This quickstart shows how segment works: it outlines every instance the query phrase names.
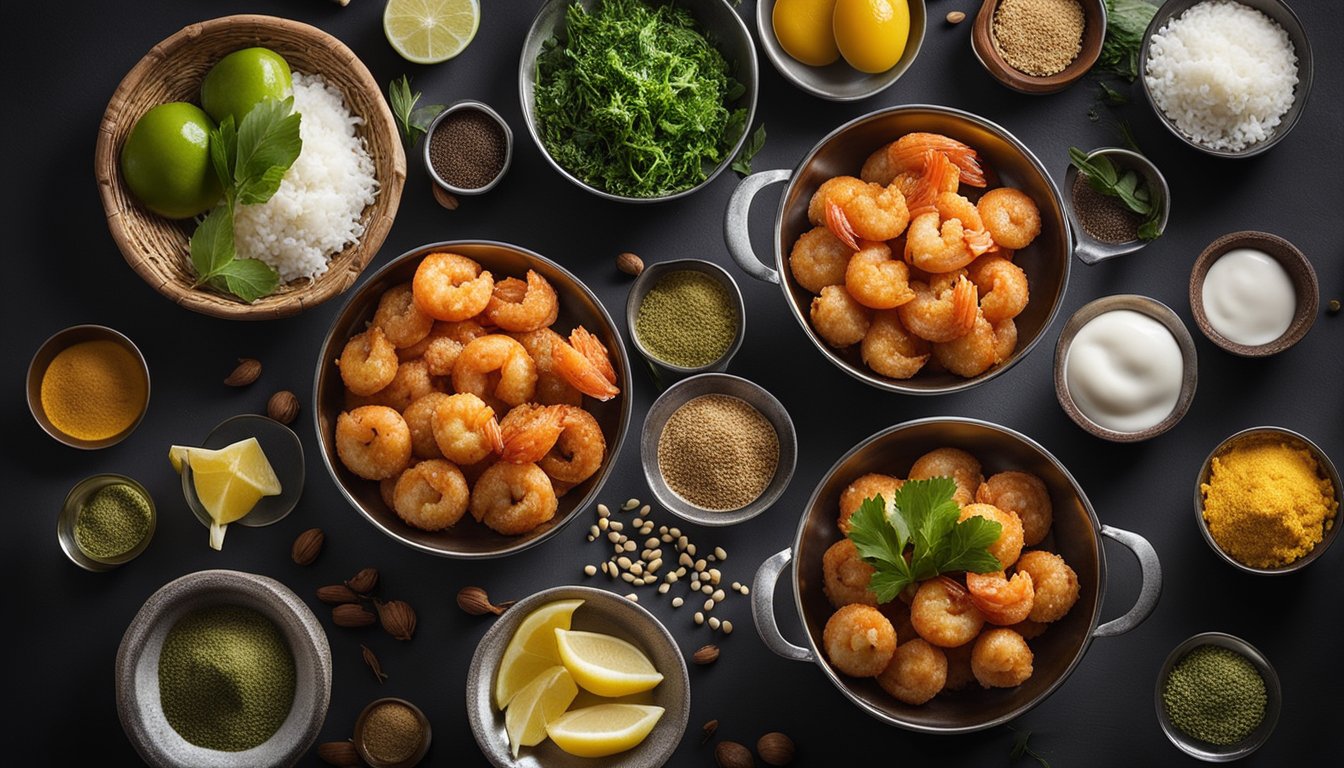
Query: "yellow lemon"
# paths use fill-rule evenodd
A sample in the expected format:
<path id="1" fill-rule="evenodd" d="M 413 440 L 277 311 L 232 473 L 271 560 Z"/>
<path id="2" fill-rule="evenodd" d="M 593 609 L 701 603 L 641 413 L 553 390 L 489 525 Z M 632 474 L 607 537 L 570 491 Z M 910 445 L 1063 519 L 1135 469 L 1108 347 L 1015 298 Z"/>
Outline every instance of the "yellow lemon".
<path id="1" fill-rule="evenodd" d="M 777 0 L 772 11 L 772 24 L 775 36 L 782 48 L 794 59 L 811 66 L 824 66 L 835 62 L 840 55 L 832 29 L 832 17 L 837 0 Z"/>
<path id="2" fill-rule="evenodd" d="M 577 695 L 578 689 L 570 673 L 563 666 L 552 666 L 545 670 L 520 690 L 508 704 L 505 715 L 506 731 L 509 737 L 513 756 L 517 757 L 521 746 L 534 746 L 542 742 L 547 736 L 546 727 L 562 715 Z"/>
<path id="3" fill-rule="evenodd" d="M 839 52 L 851 66 L 860 71 L 873 74 L 884 72 L 894 66 L 901 58 L 909 36 L 910 18 L 906 0 L 836 0 L 833 18 L 833 30 Z"/>
<path id="4" fill-rule="evenodd" d="M 217 450 L 179 446 L 170 446 L 169 461 L 180 474 L 188 465 L 192 471 L 193 488 L 199 501 L 211 518 L 210 545 L 215 550 L 221 549 L 227 524 L 239 520 L 252 510 L 262 497 L 278 495 L 282 492 L 281 484 L 256 438 L 248 438 Z"/>
<path id="5" fill-rule="evenodd" d="M 602 696 L 615 697 L 636 693 L 654 688 L 664 678 L 639 648 L 622 639 L 599 633 L 555 629 L 557 647 L 561 661 L 574 677 L 577 683 L 585 689 Z"/>
<path id="6" fill-rule="evenodd" d="M 628 704 L 602 704 L 568 712 L 547 725 L 547 733 L 559 748 L 567 753 L 582 757 L 603 757 L 628 750 L 640 744 L 652 730 L 664 712 L 663 707 Z"/>
<path id="7" fill-rule="evenodd" d="M 497 708 L 503 710 L 520 691 L 546 670 L 561 663 L 556 644 L 555 633 L 557 629 L 569 629 L 574 611 L 584 602 L 578 599 L 554 601 L 536 609 L 525 617 L 511 639 L 501 659 L 495 682 L 495 701 Z"/>

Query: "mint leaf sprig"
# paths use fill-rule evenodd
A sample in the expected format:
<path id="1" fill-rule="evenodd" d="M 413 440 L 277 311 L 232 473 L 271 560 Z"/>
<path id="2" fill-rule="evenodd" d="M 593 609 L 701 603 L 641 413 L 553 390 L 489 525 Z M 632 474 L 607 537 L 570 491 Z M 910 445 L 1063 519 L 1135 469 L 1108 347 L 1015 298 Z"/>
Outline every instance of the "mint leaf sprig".
<path id="1" fill-rule="evenodd" d="M 398 79 L 392 80 L 388 87 L 388 99 L 390 108 L 396 120 L 404 144 L 407 149 L 412 149 L 420 138 L 426 133 L 429 125 L 446 106 L 440 104 L 416 105 L 422 95 L 420 91 L 412 92 L 407 75 L 403 75 Z"/>
<path id="2" fill-rule="evenodd" d="M 878 496 L 865 500 L 851 517 L 849 536 L 864 561 L 876 569 L 868 585 L 880 602 L 889 602 L 908 586 L 944 573 L 959 571 L 986 573 L 1002 570 L 1002 564 L 987 550 L 1001 534 L 1002 526 L 997 522 L 977 515 L 958 522 L 959 508 L 953 498 L 957 486 L 951 478 L 936 477 L 931 479 L 907 481 L 895 492 L 890 503 Z M 911 547 L 910 560 L 905 557 L 907 546 Z"/>
<path id="3" fill-rule="evenodd" d="M 1161 208 L 1145 181 L 1134 169 L 1126 169 L 1122 174 L 1108 157 L 1101 155 L 1089 158 L 1087 153 L 1076 147 L 1069 147 L 1070 162 L 1086 178 L 1089 185 L 1100 194 L 1115 197 L 1131 211 L 1144 219 L 1138 227 L 1138 238 L 1147 241 L 1155 239 L 1163 233 L 1159 223 Z"/>
<path id="4" fill-rule="evenodd" d="M 766 139 L 766 132 L 765 125 L 761 124 L 747 140 L 732 163 L 731 168 L 742 176 L 746 176 L 752 174 L 752 159 L 764 146 Z"/>
<path id="5" fill-rule="evenodd" d="M 212 166 L 224 189 L 224 203 L 211 211 L 198 225 L 190 240 L 190 257 L 197 279 L 193 287 L 207 285 L 232 294 L 249 303 L 273 292 L 279 286 L 279 275 L 271 266 L 257 259 L 237 259 L 234 232 L 234 214 L 238 205 L 264 204 L 278 190 L 284 176 L 300 154 L 302 147 L 299 131 L 301 116 L 293 111 L 293 100 L 291 96 L 283 100 L 266 100 L 253 107 L 236 127 L 232 116 L 226 117 L 210 134 L 209 150 Z"/>

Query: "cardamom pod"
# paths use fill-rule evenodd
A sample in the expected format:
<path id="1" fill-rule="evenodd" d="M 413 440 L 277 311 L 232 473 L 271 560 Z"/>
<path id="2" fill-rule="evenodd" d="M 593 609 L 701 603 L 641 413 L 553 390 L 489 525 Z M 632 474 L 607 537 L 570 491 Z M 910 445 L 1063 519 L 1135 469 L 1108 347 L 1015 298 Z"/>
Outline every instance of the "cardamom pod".
<path id="1" fill-rule="evenodd" d="M 335 605 L 350 603 L 358 603 L 360 600 L 360 596 L 344 585 L 329 585 L 318 588 L 317 592 L 317 596 L 320 601 L 324 603 Z"/>
<path id="2" fill-rule="evenodd" d="M 387 602 L 375 601 L 375 606 L 383 628 L 396 639 L 406 641 L 411 639 L 416 627 L 416 614 L 409 604 L 400 600 L 392 600 Z"/>
<path id="3" fill-rule="evenodd" d="M 484 615 L 489 613 L 499 616 L 515 601 L 507 601 L 499 605 L 492 604 L 485 590 L 479 587 L 469 586 L 461 589 L 457 594 L 457 603 L 460 609 L 471 615 Z"/>
<path id="4" fill-rule="evenodd" d="M 345 582 L 345 585 L 354 591 L 361 594 L 367 594 L 373 591 L 378 582 L 379 576 L 377 569 L 369 567 L 361 570 L 350 579 Z"/>
<path id="5" fill-rule="evenodd" d="M 373 652 L 365 645 L 361 644 L 362 654 L 363 661 L 369 666 L 374 674 L 377 681 L 381 684 L 388 675 L 382 671 L 379 661 Z"/>
<path id="6" fill-rule="evenodd" d="M 292 546 L 291 553 L 292 560 L 297 564 L 303 566 L 311 565 L 316 559 L 320 553 L 324 543 L 324 532 L 319 528 L 311 528 L 302 532 L 295 540 Z"/>
<path id="7" fill-rule="evenodd" d="M 377 617 L 360 605 L 347 603 L 335 606 L 332 611 L 332 617 L 333 623 L 340 627 L 353 628 L 365 627 L 374 623 Z"/>

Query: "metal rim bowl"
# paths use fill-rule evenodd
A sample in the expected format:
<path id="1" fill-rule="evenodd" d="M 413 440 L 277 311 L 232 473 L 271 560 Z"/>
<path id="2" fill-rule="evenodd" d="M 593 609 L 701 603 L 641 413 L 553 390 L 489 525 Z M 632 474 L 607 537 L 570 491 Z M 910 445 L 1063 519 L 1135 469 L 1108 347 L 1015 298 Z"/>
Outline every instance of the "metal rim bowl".
<path id="1" fill-rule="evenodd" d="M 632 285 L 627 296 L 626 309 L 627 330 L 629 338 L 639 353 L 653 365 L 678 376 L 687 376 L 701 373 L 725 370 L 741 346 L 745 337 L 746 325 L 745 304 L 738 286 L 728 271 L 713 262 L 697 259 L 680 259 L 649 265 L 639 276 Z M 728 295 L 737 325 L 735 337 L 725 352 L 718 358 L 704 365 L 695 367 L 685 367 L 668 362 L 651 352 L 643 343 L 636 329 L 638 313 L 645 297 L 663 275 L 679 271 L 693 271 L 708 275 L 724 288 Z"/>
<path id="2" fill-rule="evenodd" d="M 984 0 L 974 19 L 971 34 L 972 51 L 983 67 L 997 82 L 1013 91 L 1029 95 L 1051 94 L 1063 90 L 1084 77 L 1096 62 L 1100 54 L 1108 23 L 1106 4 L 1101 0 L 1079 0 L 1086 21 L 1077 56 L 1060 72 L 1047 76 L 1035 76 L 1016 69 L 1002 56 L 992 30 L 993 19 L 1000 0 Z"/>
<path id="3" fill-rule="evenodd" d="M 758 63 L 750 32 L 727 0 L 680 0 L 679 5 L 690 10 L 708 39 L 723 53 L 736 79 L 746 90 L 732 106 L 748 110 L 742 131 L 717 165 L 696 185 L 679 191 L 652 197 L 631 197 L 608 192 L 583 181 L 560 165 L 545 147 L 535 109 L 536 60 L 546 41 L 564 31 L 566 9 L 575 2 L 589 8 L 598 0 L 548 0 L 537 13 L 525 38 L 519 64 L 519 88 L 521 108 L 530 137 L 546 163 L 567 180 L 584 190 L 607 200 L 629 203 L 659 203 L 686 197 L 706 187 L 733 162 L 750 132 L 755 118 L 759 83 Z"/>
<path id="4" fill-rule="evenodd" d="M 296 506 L 302 494 L 305 477 L 305 461 L 300 438 L 288 427 L 268 417 L 254 414 L 241 414 L 225 420 L 215 427 L 201 444 L 201 448 L 216 450 L 250 437 L 256 438 L 281 483 L 282 494 L 261 498 L 251 511 L 233 523 L 245 527 L 264 527 L 283 520 Z M 212 523 L 212 519 L 197 495 L 190 463 L 185 463 L 181 472 L 182 490 L 188 506 L 199 521 L 208 528 Z"/>
<path id="5" fill-rule="evenodd" d="M 1084 657 L 1093 638 L 1121 635 L 1140 625 L 1156 606 L 1161 590 L 1161 566 L 1156 552 L 1142 535 L 1100 524 L 1085 492 L 1063 464 L 1038 443 L 1012 429 L 976 419 L 943 417 L 912 420 L 877 432 L 840 457 L 819 482 L 805 506 L 791 547 L 767 558 L 755 576 L 751 591 L 753 619 L 767 648 L 786 659 L 814 662 L 843 696 L 866 713 L 887 724 L 913 731 L 942 734 L 969 733 L 1001 725 L 1027 712 L 1059 688 Z M 1071 611 L 1032 643 L 1035 673 L 1017 688 L 982 689 L 973 684 L 968 689 L 939 696 L 920 706 L 906 705 L 887 695 L 872 678 L 854 679 L 836 672 L 821 650 L 824 625 L 835 610 L 823 592 L 822 560 L 825 550 L 843 536 L 838 527 L 839 494 L 855 479 L 872 471 L 902 475 L 915 459 L 929 450 L 950 445 L 970 452 L 982 462 L 986 475 L 1005 470 L 1029 471 L 1044 480 L 1052 499 L 1054 523 L 1043 545 L 1061 555 L 1076 572 L 1081 586 L 1079 599 Z M 1103 537 L 1114 539 L 1132 551 L 1141 566 L 1142 584 L 1135 604 L 1116 620 L 1100 623 L 1108 577 Z M 806 647 L 785 640 L 775 615 L 775 587 L 790 566 L 795 608 L 806 635 Z"/>
<path id="6" fill-rule="evenodd" d="M 372 701 L 362 709 L 355 721 L 353 736 L 353 743 L 361 759 L 374 768 L 411 768 L 420 763 L 429 749 L 432 738 L 431 724 L 421 709 L 408 700 L 395 697 L 382 697 Z M 391 763 L 379 760 L 369 753 L 364 737 L 364 732 L 369 714 L 377 707 L 384 704 L 394 704 L 406 707 L 415 717 L 425 735 L 419 746 L 408 758 L 399 762 Z"/>
<path id="7" fill-rule="evenodd" d="M 651 406 L 644 423 L 641 435 L 641 461 L 646 480 L 653 495 L 663 507 L 685 520 L 707 526 L 724 526 L 737 524 L 758 516 L 779 499 L 791 480 L 797 457 L 797 441 L 794 426 L 786 408 L 764 388 L 744 378 L 722 373 L 705 373 L 679 381 L 661 394 Z M 774 476 L 757 498 L 745 506 L 734 510 L 712 511 L 698 507 L 681 498 L 667 484 L 662 475 L 658 458 L 659 441 L 667 421 L 675 412 L 692 399 L 715 394 L 733 397 L 747 402 L 773 425 L 778 441 L 779 454 Z"/>
<path id="8" fill-rule="evenodd" d="M 1073 200 L 1073 188 L 1079 173 L 1078 169 L 1070 163 L 1066 171 L 1064 188 L 1067 212 L 1075 239 L 1075 254 L 1085 264 L 1092 265 L 1107 259 L 1141 250 L 1150 242 L 1141 239 L 1120 243 L 1108 243 L 1092 237 L 1084 227 Z M 1120 158 L 1124 167 L 1135 170 L 1145 179 L 1149 189 L 1156 192 L 1161 198 L 1161 212 L 1158 222 L 1160 231 L 1165 231 L 1170 213 L 1170 188 L 1165 178 L 1155 164 L 1141 153 L 1118 147 L 1101 147 L 1093 150 L 1087 154 L 1088 159 L 1101 155 L 1113 158 Z"/>
<path id="9" fill-rule="evenodd" d="M 57 538 L 62 550 L 71 561 L 82 568 L 94 572 L 107 571 L 131 561 L 144 552 L 154 535 L 157 523 L 157 511 L 152 496 L 142 484 L 132 478 L 120 474 L 104 473 L 88 477 L 73 486 L 66 497 L 57 521 Z M 119 556 L 107 559 L 99 559 L 87 554 L 79 547 L 75 532 L 78 513 L 85 500 L 102 488 L 115 484 L 125 484 L 135 489 L 147 500 L 150 508 L 150 519 L 148 531 L 144 537 L 136 546 Z"/>
<path id="10" fill-rule="evenodd" d="M 1001 126 L 971 113 L 936 105 L 908 105 L 878 110 L 843 124 L 819 141 L 792 170 L 765 170 L 742 179 L 730 199 L 725 215 L 724 234 L 730 255 L 743 271 L 759 280 L 778 284 L 791 313 L 815 348 L 837 368 L 865 384 L 886 391 L 914 395 L 940 395 L 966 390 L 995 379 L 1029 354 L 1043 338 L 1062 305 L 1072 260 L 1073 240 L 1061 196 L 1049 172 L 1030 150 Z M 795 282 L 787 258 L 797 238 L 812 227 L 807 218 L 808 202 L 822 182 L 837 175 L 857 173 L 870 152 L 904 134 L 918 131 L 942 133 L 973 146 L 986 162 L 990 186 L 1010 185 L 1020 188 L 1035 200 L 1042 218 L 1042 232 L 1028 248 L 1018 251 L 1014 261 L 1028 273 L 1033 299 L 1017 318 L 1018 345 L 1009 359 L 970 379 L 947 372 L 922 371 L 907 381 L 878 376 L 862 362 L 857 344 L 841 351 L 833 348 L 813 329 L 808 312 L 813 295 Z M 749 221 L 752 201 L 765 186 L 788 182 L 775 214 L 770 258 L 760 259 L 751 246 Z"/>
<path id="11" fill-rule="evenodd" d="M 1196 524 L 1205 542 L 1222 560 L 1242 572 L 1260 575 L 1279 575 L 1300 571 L 1322 556 L 1337 537 L 1340 526 L 1338 506 L 1344 491 L 1344 485 L 1334 464 L 1321 448 L 1303 434 L 1284 428 L 1273 426 L 1258 426 L 1239 431 L 1221 441 L 1205 459 L 1196 478 L 1193 495 Z M 1243 564 L 1224 551 L 1213 537 L 1204 519 L 1204 500 L 1201 488 L 1210 480 L 1213 459 L 1221 455 L 1239 443 L 1260 441 L 1285 442 L 1306 450 L 1315 458 L 1318 466 L 1332 485 L 1336 507 L 1334 521 L 1323 533 L 1322 538 L 1309 553 L 1286 565 L 1274 568 L 1260 568 Z"/>
<path id="12" fill-rule="evenodd" d="M 115 673 L 118 714 L 128 739 L 145 762 L 157 768 L 228 768 L 245 765 L 270 768 L 297 764 L 317 737 L 327 714 L 331 688 L 331 656 L 325 630 L 309 608 L 290 589 L 268 577 L 231 570 L 207 570 L 188 574 L 166 584 L 150 596 L 129 624 L 117 651 Z M 161 709 L 158 676 L 159 657 L 165 637 L 178 620 L 194 609 L 221 604 L 237 605 L 253 609 L 270 619 L 286 638 L 295 663 L 296 680 L 293 704 L 283 724 L 269 740 L 244 752 L 227 752 L 207 749 L 190 744 L 171 727 Z"/>
<path id="13" fill-rule="evenodd" d="M 431 179 L 441 188 L 455 194 L 468 196 L 484 194 L 497 186 L 510 168 L 514 143 L 512 131 L 505 120 L 493 109 L 485 103 L 475 100 L 466 99 L 455 102 L 443 110 L 429 125 L 424 136 L 422 152 L 423 163 Z M 460 111 L 476 111 L 487 115 L 501 128 L 504 139 L 504 157 L 502 165 L 491 181 L 481 187 L 473 188 L 458 187 L 449 183 L 442 178 L 434 166 L 431 155 L 431 140 L 435 131 L 442 120 L 449 115 Z"/>
<path id="14" fill-rule="evenodd" d="M 314 424 L 322 461 L 344 498 L 379 531 L 410 548 L 439 556 L 464 559 L 483 559 L 511 555 L 544 542 L 590 506 L 615 466 L 632 414 L 632 381 L 628 357 L 617 327 L 595 294 L 572 273 L 553 261 L 520 246 L 488 240 L 461 240 L 424 244 L 393 259 L 365 281 L 347 301 L 334 320 L 317 356 L 312 399 Z M 344 408 L 344 388 L 334 362 L 349 337 L 364 329 L 385 289 L 410 280 L 423 256 L 434 251 L 450 251 L 474 259 L 497 276 L 522 276 L 531 268 L 549 280 L 561 301 L 557 329 L 583 325 L 608 347 L 622 393 L 606 403 L 584 402 L 601 426 L 607 443 L 607 455 L 597 473 L 562 496 L 555 517 L 527 534 L 505 537 L 466 517 L 447 531 L 427 532 L 408 526 L 382 500 L 377 482 L 363 480 L 347 470 L 337 456 L 333 434 L 337 417 Z"/>
<path id="15" fill-rule="evenodd" d="M 1203 145 L 1185 133 L 1158 106 L 1147 80 L 1146 74 L 1152 38 L 1167 22 L 1203 0 L 1167 0 L 1159 8 L 1145 31 L 1139 55 L 1138 76 L 1146 100 L 1159 121 L 1168 131 L 1190 147 L 1212 156 L 1232 159 L 1253 157 L 1269 150 L 1287 136 L 1299 121 L 1311 90 L 1314 66 L 1310 43 L 1304 28 L 1297 16 L 1288 5 L 1280 0 L 1237 0 L 1242 4 L 1260 11 L 1276 22 L 1287 33 L 1295 48 L 1298 80 L 1295 90 L 1293 102 L 1270 137 L 1238 151 L 1216 149 Z"/>
<path id="16" fill-rule="evenodd" d="M 921 48 L 926 32 L 926 8 L 924 0 L 909 0 L 910 29 L 903 54 L 894 66 L 884 72 L 873 74 L 861 72 L 849 66 L 842 57 L 832 64 L 820 67 L 804 64 L 790 56 L 779 43 L 773 28 L 773 11 L 777 0 L 760 0 L 756 7 L 756 21 L 757 35 L 766 56 L 781 75 L 796 87 L 816 97 L 837 102 L 849 102 L 861 100 L 875 95 L 895 84 L 913 64 Z"/>
<path id="17" fill-rule="evenodd" d="M 1314 324 L 1319 304 L 1319 290 L 1317 278 L 1311 262 L 1295 245 L 1283 238 L 1266 232 L 1242 231 L 1227 234 L 1213 241 L 1197 258 L 1192 267 L 1189 290 L 1189 298 L 1192 314 L 1197 326 L 1208 339 L 1221 349 L 1242 357 L 1265 357 L 1287 350 L 1303 338 Z M 1231 250 L 1245 247 L 1260 250 L 1274 259 L 1288 274 L 1294 289 L 1296 300 L 1295 312 L 1289 328 L 1278 338 L 1260 345 L 1245 345 L 1232 341 L 1217 331 L 1210 323 L 1204 308 L 1203 287 L 1208 271 L 1216 261 Z"/>
<path id="18" fill-rule="evenodd" d="M 126 439 L 141 423 L 148 409 L 151 387 L 150 373 L 145 359 L 139 348 L 125 335 L 107 326 L 92 324 L 83 324 L 66 328 L 48 337 L 39 347 L 30 360 L 26 378 L 26 397 L 30 413 L 41 428 L 52 438 L 65 445 L 83 450 L 94 450 L 112 446 Z M 145 399 L 135 420 L 119 433 L 100 440 L 84 440 L 64 433 L 53 424 L 43 409 L 41 398 L 41 387 L 44 374 L 56 355 L 73 345 L 87 341 L 111 341 L 130 351 L 138 362 L 145 381 Z"/>
<path id="19" fill-rule="evenodd" d="M 1228 762 L 1245 757 L 1260 747 L 1271 735 L 1279 717 L 1282 705 L 1281 685 L 1275 669 L 1261 652 L 1243 639 L 1222 632 L 1206 632 L 1192 636 L 1176 646 L 1166 657 L 1157 677 L 1154 696 L 1157 719 L 1164 734 L 1181 751 L 1197 759 L 1208 762 Z M 1184 734 L 1172 723 L 1163 703 L 1163 688 L 1174 666 L 1189 652 L 1204 645 L 1212 645 L 1229 649 L 1243 656 L 1256 668 L 1264 682 L 1266 691 L 1266 709 L 1260 725 L 1243 741 L 1232 745 L 1220 746 L 1192 738 Z"/>
<path id="20" fill-rule="evenodd" d="M 1077 310 L 1068 320 L 1061 331 L 1055 350 L 1053 374 L 1056 397 L 1062 409 L 1083 430 L 1097 437 L 1116 443 L 1140 442 L 1162 434 L 1176 426 L 1188 411 L 1194 399 L 1198 375 L 1197 355 L 1192 337 L 1178 316 L 1169 307 L 1151 298 L 1137 295 L 1121 294 L 1093 300 Z M 1068 388 L 1066 373 L 1066 363 L 1070 346 L 1079 330 L 1097 316 L 1114 310 L 1132 310 L 1147 316 L 1162 324 L 1172 335 L 1183 356 L 1183 373 L 1181 389 L 1173 409 L 1161 422 L 1145 429 L 1131 432 L 1122 432 L 1104 427 L 1090 419 L 1077 404 Z"/>
<path id="21" fill-rule="evenodd" d="M 580 586 L 561 586 L 535 593 L 509 608 L 482 637 L 471 659 L 467 673 L 466 706 L 471 731 L 485 758 L 497 768 L 657 768 L 665 764 L 682 740 L 690 714 L 691 694 L 686 662 L 673 636 L 653 614 L 629 599 L 598 589 Z M 549 602 L 576 598 L 585 601 L 573 614 L 572 629 L 608 633 L 639 646 L 664 678 L 652 691 L 635 695 L 640 702 L 664 707 L 665 713 L 642 743 L 631 750 L 600 759 L 569 756 L 549 741 L 524 750 L 516 759 L 511 756 L 503 713 L 496 708 L 493 693 L 498 664 L 513 635 L 528 614 Z M 604 702 L 581 689 L 574 706 Z"/>

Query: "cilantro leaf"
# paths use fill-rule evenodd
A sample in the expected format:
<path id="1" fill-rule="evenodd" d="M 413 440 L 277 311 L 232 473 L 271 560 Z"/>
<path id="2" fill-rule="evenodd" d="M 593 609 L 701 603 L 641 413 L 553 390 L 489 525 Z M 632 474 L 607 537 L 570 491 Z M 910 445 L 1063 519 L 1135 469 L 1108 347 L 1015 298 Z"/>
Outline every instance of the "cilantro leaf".
<path id="1" fill-rule="evenodd" d="M 965 571 L 976 573 L 990 573 L 1004 569 L 1003 564 L 986 549 L 1000 537 L 1002 526 L 996 521 L 978 516 L 972 516 L 955 524 L 934 555 L 936 572 Z"/>
<path id="2" fill-rule="evenodd" d="M 249 303 L 274 291 L 279 283 L 278 273 L 270 266 L 257 259 L 240 259 L 234 258 L 225 264 L 217 275 L 223 278 L 229 291 Z"/>
<path id="3" fill-rule="evenodd" d="M 750 175 L 752 171 L 751 161 L 764 145 L 766 138 L 766 131 L 763 123 L 757 129 L 744 144 L 731 166 L 734 171 L 744 176 Z"/>
<path id="4" fill-rule="evenodd" d="M 232 213 L 229 205 L 222 205 L 213 209 L 201 222 L 191 237 L 189 246 L 191 263 L 198 277 L 198 284 L 204 283 L 222 270 L 227 263 L 233 260 L 235 251 Z"/>
<path id="5" fill-rule="evenodd" d="M 902 554 L 909 539 L 908 530 L 900 530 L 888 520 L 887 506 L 880 495 L 864 501 L 856 512 L 851 516 L 849 537 L 854 543 L 857 551 L 865 561 L 876 569 L 869 586 L 883 603 L 894 599 L 898 593 L 914 580 Z"/>
<path id="6" fill-rule="evenodd" d="M 265 100 L 253 107 L 244 117 L 238 127 L 236 155 L 234 162 L 234 181 L 238 191 L 238 200 L 243 204 L 255 204 L 265 202 L 276 192 L 285 173 L 301 153 L 302 145 L 299 130 L 301 119 L 299 114 L 293 112 L 293 98 L 289 97 L 282 101 L 271 99 Z"/>

